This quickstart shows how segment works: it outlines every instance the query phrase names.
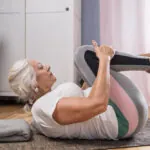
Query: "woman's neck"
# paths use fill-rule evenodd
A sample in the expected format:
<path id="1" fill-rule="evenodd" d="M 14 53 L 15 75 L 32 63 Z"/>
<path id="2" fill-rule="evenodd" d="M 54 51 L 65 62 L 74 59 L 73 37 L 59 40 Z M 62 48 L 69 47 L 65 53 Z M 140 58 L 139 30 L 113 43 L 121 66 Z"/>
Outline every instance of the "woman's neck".
<path id="1" fill-rule="evenodd" d="M 51 91 L 51 88 L 49 91 L 45 92 L 40 90 L 39 92 L 34 94 L 34 98 L 33 98 L 35 103 L 35 101 L 36 101 L 41 97 L 47 93 Z"/>

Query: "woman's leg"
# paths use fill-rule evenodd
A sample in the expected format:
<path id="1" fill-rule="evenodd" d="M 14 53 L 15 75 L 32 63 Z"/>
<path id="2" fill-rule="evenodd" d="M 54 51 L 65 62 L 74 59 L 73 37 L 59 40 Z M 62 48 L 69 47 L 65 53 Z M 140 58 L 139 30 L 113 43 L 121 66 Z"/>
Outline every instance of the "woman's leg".
<path id="1" fill-rule="evenodd" d="M 136 133 L 141 129 L 142 129 L 146 122 L 148 118 L 148 107 L 143 95 L 142 94 L 132 82 L 132 81 L 122 74 L 117 72 L 113 70 L 111 70 L 111 81 L 110 98 L 109 105 L 111 105 L 114 109 L 115 110 L 118 121 L 118 138 L 124 138 L 132 136 Z M 81 54 L 75 56 L 75 64 L 84 80 L 92 86 L 92 80 L 94 81 L 96 74 L 97 76 L 98 67 L 98 63 L 99 63 L 96 58 L 91 55 L 86 55 L 86 51 L 83 56 L 83 51 L 81 51 L 77 54 Z"/>
<path id="2" fill-rule="evenodd" d="M 140 91 L 129 78 L 120 73 L 111 70 L 111 79 L 110 98 L 110 104 L 113 103 L 115 103 L 112 105 L 116 112 L 118 120 L 119 126 L 119 138 L 123 138 L 132 136 L 143 128 L 146 123 L 148 119 L 148 106 L 145 99 L 143 95 Z M 126 133 L 124 132 L 125 130 L 126 132 Z"/>
<path id="3" fill-rule="evenodd" d="M 126 53 L 116 51 L 115 55 L 111 61 L 111 69 L 117 72 L 120 71 L 138 70 L 144 71 L 149 70 L 150 70 L 150 59 L 147 57 L 140 56 L 136 56 Z M 75 55 L 75 62 L 80 63 L 80 68 L 78 68 L 78 70 L 81 68 L 85 68 L 86 64 L 84 60 L 88 63 L 88 65 L 92 66 L 92 67 L 95 71 L 96 69 L 97 68 L 99 63 L 99 59 L 97 58 L 92 45 L 83 45 L 85 46 L 81 46 L 76 50 Z M 90 80 L 86 81 L 83 76 L 83 78 L 90 86 L 92 85 L 94 80 L 94 76 L 91 73 L 92 70 L 91 70 L 86 67 L 88 69 L 84 69 L 88 72 L 85 72 L 85 76 L 89 76 L 88 79 Z M 77 65 L 76 67 L 78 67 Z M 76 66 L 76 63 L 75 64 Z M 96 73 L 97 75 L 97 72 Z"/>

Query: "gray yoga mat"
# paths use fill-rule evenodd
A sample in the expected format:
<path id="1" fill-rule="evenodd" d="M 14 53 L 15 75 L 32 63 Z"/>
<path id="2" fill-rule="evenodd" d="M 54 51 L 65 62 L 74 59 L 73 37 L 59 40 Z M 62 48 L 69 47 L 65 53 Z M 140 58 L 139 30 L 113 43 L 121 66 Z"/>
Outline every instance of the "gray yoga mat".
<path id="1" fill-rule="evenodd" d="M 148 120 L 147 124 L 144 129 L 133 137 L 134 138 L 129 139 L 116 141 L 112 141 L 92 140 L 65 140 L 55 139 L 51 139 L 39 134 L 34 134 L 32 141 L 19 143 L 6 143 L 0 144 L 0 150 L 26 150 L 26 149 L 30 150 L 34 149 L 32 150 L 92 150 L 104 149 L 117 148 L 129 147 L 144 146 L 150 146 L 150 120 Z"/>

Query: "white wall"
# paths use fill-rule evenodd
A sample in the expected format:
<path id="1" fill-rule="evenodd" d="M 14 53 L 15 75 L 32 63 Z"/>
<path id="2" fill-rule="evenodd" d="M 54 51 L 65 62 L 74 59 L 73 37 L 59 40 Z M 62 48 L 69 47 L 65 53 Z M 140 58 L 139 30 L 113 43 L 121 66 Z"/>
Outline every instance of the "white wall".
<path id="1" fill-rule="evenodd" d="M 0 95 L 5 95 L 12 94 L 8 84 L 7 78 L 9 69 L 16 60 L 24 58 L 35 59 L 43 63 L 51 64 L 52 71 L 57 78 L 57 82 L 54 87 L 64 82 L 72 81 L 76 81 L 76 71 L 74 67 L 74 51 L 77 47 L 81 45 L 81 1 L 79 0 L 73 1 L 75 0 L 15 0 L 0 0 L 0 35 L 3 39 L 3 32 L 6 37 L 6 44 L 10 49 L 0 52 L 0 71 L 3 70 L 0 77 Z M 66 8 L 70 8 L 67 12 Z"/>
<path id="2" fill-rule="evenodd" d="M 9 95 L 10 93 L 10 89 L 8 83 L 8 72 L 10 68 L 11 65 L 17 60 L 25 58 L 25 0 L 0 0 L 0 90 L 1 94 L 0 95 Z"/>

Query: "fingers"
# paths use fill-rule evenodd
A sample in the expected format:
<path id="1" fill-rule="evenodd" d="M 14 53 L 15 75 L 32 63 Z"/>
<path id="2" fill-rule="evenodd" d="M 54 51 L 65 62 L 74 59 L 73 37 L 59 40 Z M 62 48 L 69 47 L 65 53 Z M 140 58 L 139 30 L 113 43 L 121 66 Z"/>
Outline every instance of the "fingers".
<path id="1" fill-rule="evenodd" d="M 96 41 L 94 40 L 92 40 L 93 47 L 94 46 L 98 47 L 96 46 L 98 46 Z"/>
<path id="2" fill-rule="evenodd" d="M 98 57 L 103 54 L 100 53 L 102 53 L 111 57 L 112 58 L 115 54 L 115 50 L 111 47 L 113 46 L 101 45 L 100 48 L 95 40 L 92 40 L 92 44 L 96 53 L 96 54 Z"/>
<path id="3" fill-rule="evenodd" d="M 98 47 L 98 45 L 96 41 L 94 40 L 92 40 L 92 43 L 95 49 L 99 48 Z"/>
<path id="4" fill-rule="evenodd" d="M 101 45 L 99 49 L 100 49 L 101 52 L 106 53 L 105 45 Z"/>
<path id="5" fill-rule="evenodd" d="M 115 54 L 115 50 L 110 47 L 106 45 L 101 45 L 100 47 L 100 51 L 109 56 L 112 58 Z"/>

